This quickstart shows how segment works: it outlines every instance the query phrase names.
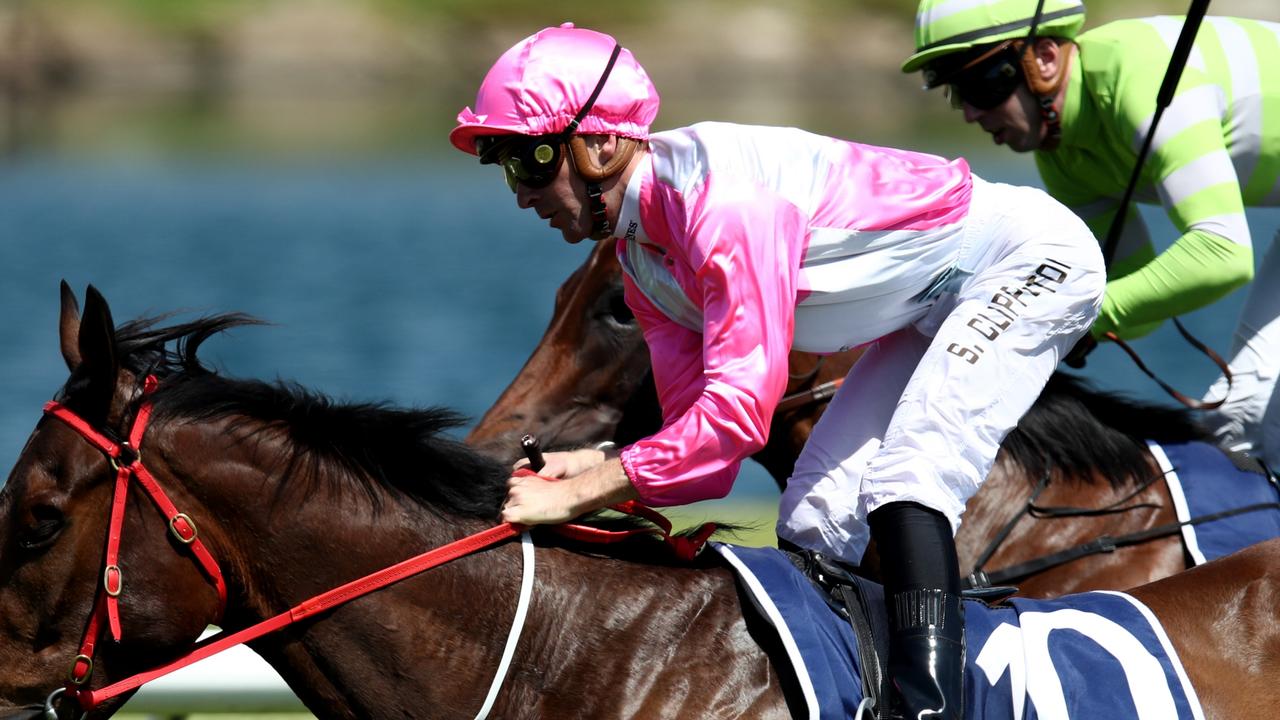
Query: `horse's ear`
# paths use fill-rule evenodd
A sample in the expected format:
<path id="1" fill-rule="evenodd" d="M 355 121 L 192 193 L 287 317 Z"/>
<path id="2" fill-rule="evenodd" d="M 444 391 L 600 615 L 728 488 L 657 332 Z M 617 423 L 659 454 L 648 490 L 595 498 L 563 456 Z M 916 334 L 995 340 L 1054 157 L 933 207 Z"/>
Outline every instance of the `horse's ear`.
<path id="1" fill-rule="evenodd" d="M 79 367 L 88 380 L 85 392 L 86 407 L 94 416 L 107 417 L 115 392 L 119 368 L 116 354 L 115 327 L 107 302 L 96 288 L 90 285 L 86 292 L 84 313 L 80 323 L 78 338 L 78 347 L 81 360 Z"/>
<path id="2" fill-rule="evenodd" d="M 79 346 L 80 310 L 78 302 L 72 290 L 66 281 L 62 280 L 60 285 L 61 297 L 61 306 L 59 332 L 62 354 L 69 370 L 74 372 L 82 361 Z"/>

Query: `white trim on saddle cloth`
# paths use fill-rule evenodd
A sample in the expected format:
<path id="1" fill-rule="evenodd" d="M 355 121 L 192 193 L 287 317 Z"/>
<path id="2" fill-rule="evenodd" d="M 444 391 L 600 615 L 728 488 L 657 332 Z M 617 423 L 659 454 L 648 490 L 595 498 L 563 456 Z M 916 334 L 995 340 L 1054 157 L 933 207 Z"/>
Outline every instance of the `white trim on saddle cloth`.
<path id="1" fill-rule="evenodd" d="M 1008 605 L 990 607 L 978 601 L 965 601 L 967 655 L 965 717 L 986 720 L 1068 720 L 1097 717 L 1112 720 L 1205 720 L 1199 700 L 1177 655 L 1158 619 L 1138 600 L 1122 593 L 1094 591 L 1053 600 L 1011 599 Z M 776 630 L 788 657 L 773 660 L 790 663 L 802 687 L 806 707 L 792 709 L 806 718 L 855 718 L 861 695 L 856 643 L 847 622 L 830 609 L 817 589 L 776 549 L 711 544 L 736 572 L 745 595 Z"/>
<path id="2" fill-rule="evenodd" d="M 1148 447 L 1164 476 L 1172 498 L 1178 520 L 1183 523 L 1193 518 L 1251 505 L 1280 502 L 1280 491 L 1260 472 L 1248 472 L 1237 468 L 1220 449 L 1208 443 L 1196 442 L 1161 445 L 1147 440 Z M 1248 512 L 1194 525 L 1184 525 L 1181 530 L 1184 545 L 1194 564 L 1199 565 L 1280 535 L 1280 507 Z"/>

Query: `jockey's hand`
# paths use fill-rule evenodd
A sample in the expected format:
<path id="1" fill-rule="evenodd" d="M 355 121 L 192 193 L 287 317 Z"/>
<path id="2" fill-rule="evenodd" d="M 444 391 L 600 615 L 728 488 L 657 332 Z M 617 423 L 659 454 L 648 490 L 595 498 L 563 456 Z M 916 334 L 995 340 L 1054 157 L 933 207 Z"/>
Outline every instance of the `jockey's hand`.
<path id="1" fill-rule="evenodd" d="M 557 524 L 566 522 L 579 514 L 574 511 L 573 481 L 538 475 L 511 476 L 507 482 L 508 492 L 501 514 L 502 521 L 522 525 Z M 548 468 L 551 463 L 548 456 Z"/>
<path id="2" fill-rule="evenodd" d="M 1066 365 L 1074 369 L 1080 369 L 1085 367 L 1087 355 L 1095 349 L 1098 344 L 1096 339 L 1094 339 L 1091 333 L 1086 332 L 1086 334 L 1078 340 L 1076 344 L 1063 360 Z"/>
<path id="3" fill-rule="evenodd" d="M 587 471 L 604 461 L 606 457 L 605 453 L 596 449 L 587 448 L 571 451 L 543 453 L 544 465 L 537 473 L 550 478 L 567 478 L 575 476 Z M 513 465 L 513 470 L 528 467 L 530 463 L 528 459 L 522 458 Z"/>
<path id="4" fill-rule="evenodd" d="M 523 525 L 552 524 L 565 522 L 583 514 L 614 504 L 639 497 L 622 468 L 620 461 L 615 458 L 595 465 L 585 472 L 563 479 L 534 475 L 511 476 L 508 481 L 508 494 L 501 513 L 501 521 Z M 546 464 L 551 465 L 550 454 Z"/>

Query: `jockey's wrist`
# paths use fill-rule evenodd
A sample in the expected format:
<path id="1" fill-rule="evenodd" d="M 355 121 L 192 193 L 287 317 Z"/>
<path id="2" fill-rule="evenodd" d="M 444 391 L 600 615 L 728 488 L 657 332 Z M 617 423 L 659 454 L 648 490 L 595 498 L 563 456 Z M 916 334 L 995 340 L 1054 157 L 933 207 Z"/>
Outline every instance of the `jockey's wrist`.
<path id="1" fill-rule="evenodd" d="M 571 491 L 573 495 L 571 502 L 577 516 L 628 500 L 638 499 L 639 496 L 622 467 L 620 461 L 615 458 L 599 464 L 575 479 Z"/>
<path id="2" fill-rule="evenodd" d="M 616 445 L 610 441 L 605 441 L 589 447 L 581 448 L 572 452 L 573 464 L 572 471 L 569 475 L 574 476 L 588 471 L 616 456 Z"/>

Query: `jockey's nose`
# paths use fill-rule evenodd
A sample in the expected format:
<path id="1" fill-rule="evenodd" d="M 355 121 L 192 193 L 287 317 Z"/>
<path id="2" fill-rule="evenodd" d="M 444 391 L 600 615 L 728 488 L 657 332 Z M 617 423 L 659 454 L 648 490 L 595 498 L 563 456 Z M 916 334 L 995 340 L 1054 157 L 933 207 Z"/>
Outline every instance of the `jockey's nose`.
<path id="1" fill-rule="evenodd" d="M 967 123 L 973 123 L 979 120 L 985 113 L 985 111 L 975 107 L 965 101 L 962 106 L 963 117 Z"/>
<path id="2" fill-rule="evenodd" d="M 522 183 L 517 183 L 515 192 L 518 207 L 522 209 L 532 208 L 535 197 L 535 191 Z"/>

